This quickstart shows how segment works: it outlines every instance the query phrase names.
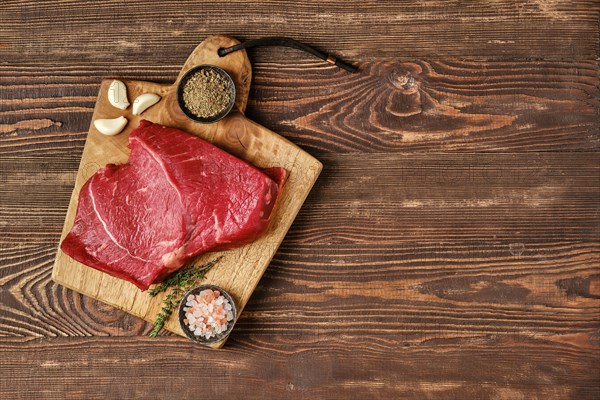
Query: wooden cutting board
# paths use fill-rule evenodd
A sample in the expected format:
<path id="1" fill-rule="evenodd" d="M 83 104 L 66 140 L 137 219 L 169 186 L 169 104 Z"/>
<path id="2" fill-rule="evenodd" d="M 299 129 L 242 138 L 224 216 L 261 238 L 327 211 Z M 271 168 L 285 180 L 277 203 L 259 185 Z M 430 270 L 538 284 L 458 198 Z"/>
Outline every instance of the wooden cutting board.
<path id="1" fill-rule="evenodd" d="M 140 116 L 133 116 L 131 106 L 123 111 L 112 106 L 108 101 L 107 94 L 111 79 L 102 81 L 92 120 L 99 118 L 114 118 L 124 115 L 129 121 L 124 131 L 118 135 L 110 137 L 100 134 L 91 123 L 61 237 L 61 242 L 73 225 L 80 188 L 96 171 L 109 163 L 125 163 L 129 158 L 128 136 L 142 118 L 171 127 L 179 128 L 202 138 L 258 167 L 282 166 L 290 173 L 274 211 L 272 222 L 267 232 L 257 240 L 245 246 L 233 250 L 216 253 L 208 253 L 201 257 L 200 263 L 214 259 L 219 255 L 225 256 L 208 274 L 203 283 L 211 283 L 222 287 L 230 293 L 236 302 L 239 316 L 287 232 L 322 169 L 320 162 L 289 141 L 244 116 L 252 76 L 251 65 L 245 51 L 237 51 L 220 59 L 217 53 L 218 48 L 238 44 L 236 40 L 221 35 L 208 38 L 195 49 L 185 63 L 175 83 L 170 85 L 139 81 L 123 80 L 127 87 L 127 93 L 130 103 L 142 93 L 156 93 L 162 97 L 161 101 L 147 110 Z M 119 308 L 153 323 L 161 307 L 162 295 L 153 298 L 130 283 L 78 263 L 62 252 L 59 247 L 52 274 L 54 281 L 74 290 Z M 210 64 L 219 66 L 228 72 L 236 83 L 237 95 L 234 110 L 222 120 L 214 124 L 204 125 L 189 120 L 178 107 L 176 96 L 177 84 L 186 71 L 199 64 Z M 164 327 L 172 332 L 182 335 L 175 311 Z M 211 347 L 220 348 L 224 345 L 224 340 Z"/>

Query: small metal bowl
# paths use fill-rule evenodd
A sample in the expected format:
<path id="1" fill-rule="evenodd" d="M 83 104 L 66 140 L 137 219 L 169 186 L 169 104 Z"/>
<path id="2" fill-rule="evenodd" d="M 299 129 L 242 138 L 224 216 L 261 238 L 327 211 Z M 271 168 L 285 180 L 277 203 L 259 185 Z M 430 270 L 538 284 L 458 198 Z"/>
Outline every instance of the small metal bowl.
<path id="1" fill-rule="evenodd" d="M 177 93 L 177 98 L 178 104 L 183 113 L 189 118 L 194 121 L 206 124 L 214 123 L 225 117 L 231 110 L 235 104 L 236 90 L 234 82 L 231 76 L 221 68 L 214 65 L 205 64 L 199 65 L 187 71 L 178 84 Z M 200 117 L 191 112 L 187 107 L 183 98 L 184 87 L 192 76 L 202 70 L 212 70 L 216 72 L 227 80 L 230 89 L 231 99 L 229 103 L 225 109 L 219 113 L 207 118 Z"/>
<path id="2" fill-rule="evenodd" d="M 226 338 L 231 332 L 237 320 L 237 309 L 234 301 L 230 294 L 220 287 L 209 284 L 205 284 L 194 287 L 185 294 L 180 303 L 178 316 L 181 329 L 188 338 L 196 342 L 207 345 L 216 343 Z M 227 330 L 218 335 L 214 336 L 209 339 L 195 335 L 183 321 L 185 318 L 185 314 L 184 307 L 186 307 L 187 297 L 190 295 L 197 295 L 205 289 L 218 290 L 229 302 L 232 306 L 233 320 L 229 322 Z"/>

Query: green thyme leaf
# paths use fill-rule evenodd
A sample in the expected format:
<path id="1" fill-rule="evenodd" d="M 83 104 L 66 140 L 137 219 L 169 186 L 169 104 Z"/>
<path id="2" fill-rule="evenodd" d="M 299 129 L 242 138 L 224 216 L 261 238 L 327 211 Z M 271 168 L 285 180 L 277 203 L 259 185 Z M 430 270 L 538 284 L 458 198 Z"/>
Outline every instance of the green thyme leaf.
<path id="1" fill-rule="evenodd" d="M 164 292 L 170 289 L 170 291 L 163 300 L 162 307 L 153 325 L 153 328 L 149 335 L 151 337 L 156 337 L 163 326 L 181 300 L 182 295 L 198 283 L 198 281 L 203 280 L 208 272 L 221 260 L 223 256 L 218 257 L 218 258 L 200 266 L 191 265 L 183 268 L 175 272 L 167 278 L 159 285 L 148 292 L 151 297 L 155 296 L 159 293 Z"/>

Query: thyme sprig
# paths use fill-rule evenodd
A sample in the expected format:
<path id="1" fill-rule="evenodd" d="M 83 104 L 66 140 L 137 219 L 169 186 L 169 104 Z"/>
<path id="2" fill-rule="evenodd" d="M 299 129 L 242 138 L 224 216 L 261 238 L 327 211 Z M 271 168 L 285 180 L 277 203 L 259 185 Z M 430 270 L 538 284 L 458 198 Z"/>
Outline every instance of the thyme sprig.
<path id="1" fill-rule="evenodd" d="M 164 325 L 166 321 L 173 312 L 177 305 L 181 300 L 181 296 L 195 285 L 199 281 L 205 278 L 206 274 L 222 259 L 222 255 L 216 259 L 209 262 L 201 266 L 197 266 L 191 265 L 183 268 L 168 277 L 159 285 L 148 292 L 151 297 L 155 297 L 156 295 L 169 289 L 172 290 L 164 297 L 162 307 L 154 323 L 153 328 L 149 335 L 151 337 L 156 337 Z"/>

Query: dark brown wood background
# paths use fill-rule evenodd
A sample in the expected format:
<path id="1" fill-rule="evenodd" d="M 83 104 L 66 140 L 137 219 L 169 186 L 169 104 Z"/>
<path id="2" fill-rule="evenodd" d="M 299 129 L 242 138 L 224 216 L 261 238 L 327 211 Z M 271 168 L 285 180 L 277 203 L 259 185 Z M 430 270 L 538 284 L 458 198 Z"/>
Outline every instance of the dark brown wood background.
<path id="1" fill-rule="evenodd" d="M 600 171 L 599 2 L 578 0 L 380 2 L 371 0 L 280 2 L 177 2 L 121 1 L 92 2 L 3 0 L 0 6 L 0 393 L 1 399 L 210 398 L 307 398 L 600 399 Z M 109 76 L 171 83 L 191 50 L 208 35 L 220 33 L 246 39 L 276 34 L 290 36 L 360 63 L 363 73 L 353 76 L 292 50 L 266 49 L 250 52 L 255 74 L 248 115 L 306 149 L 325 163 L 324 172 L 266 273 L 224 350 L 214 351 L 167 334 L 157 339 L 148 339 L 149 324 L 52 283 L 51 268 L 100 81 Z"/>

